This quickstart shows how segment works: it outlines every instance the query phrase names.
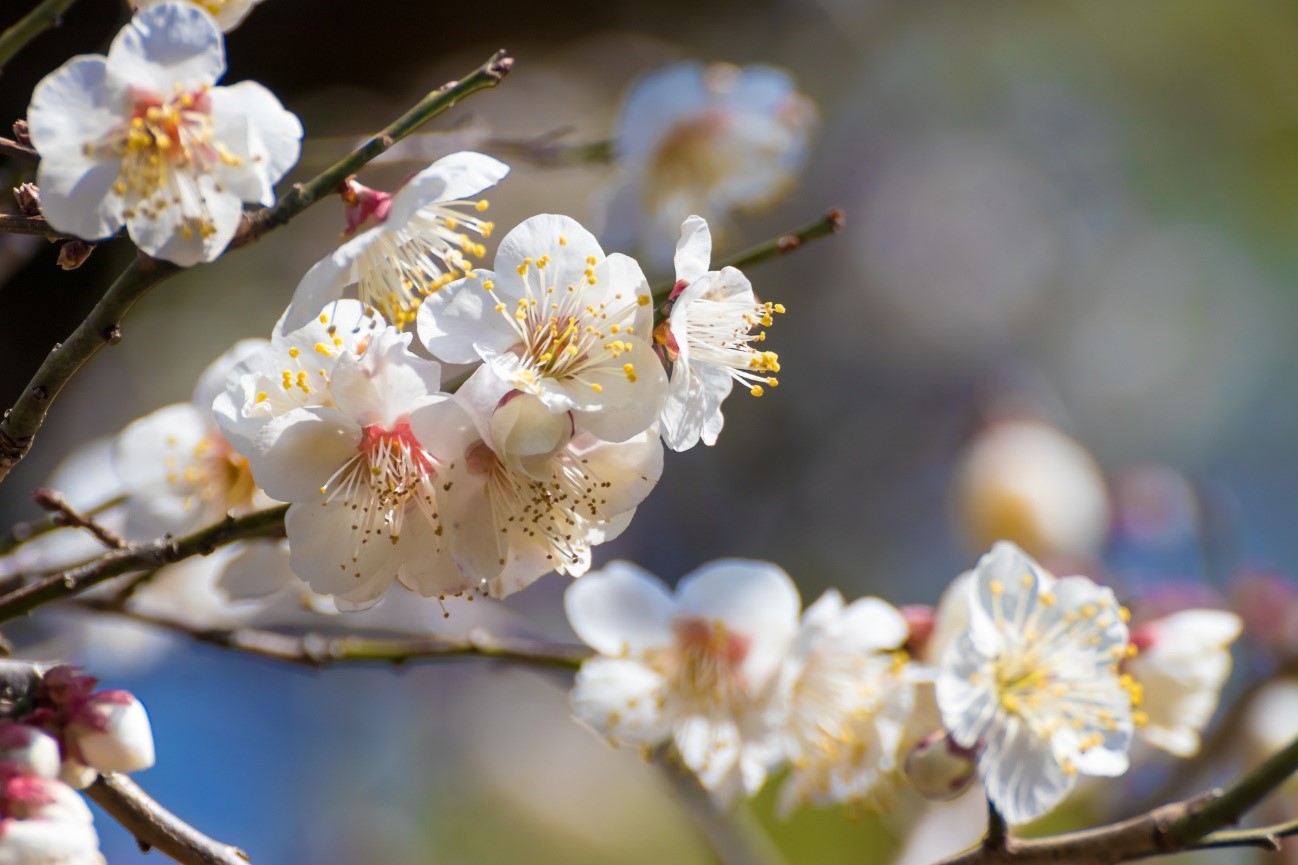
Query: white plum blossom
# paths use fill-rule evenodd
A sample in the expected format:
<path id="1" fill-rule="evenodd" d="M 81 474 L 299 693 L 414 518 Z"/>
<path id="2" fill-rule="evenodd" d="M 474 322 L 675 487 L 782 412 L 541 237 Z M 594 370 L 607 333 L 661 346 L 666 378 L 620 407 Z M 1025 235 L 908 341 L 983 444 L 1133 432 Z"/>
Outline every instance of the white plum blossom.
<path id="1" fill-rule="evenodd" d="M 0 764 L 0 865 L 104 865 L 105 861 L 99 851 L 99 840 L 92 823 L 92 814 L 82 798 L 71 788 L 58 780 L 9 764 Z"/>
<path id="2" fill-rule="evenodd" d="M 714 446 L 723 424 L 721 404 L 738 381 L 755 396 L 762 396 L 765 386 L 776 386 L 780 367 L 776 353 L 755 349 L 752 344 L 764 342 L 766 333 L 758 328 L 771 325 L 773 313 L 784 313 L 784 305 L 757 302 L 748 279 L 733 266 L 710 272 L 711 236 L 706 220 L 692 215 L 682 224 L 675 259 L 677 281 L 671 294 L 669 319 L 655 330 L 654 339 L 671 365 L 670 383 L 660 418 L 664 441 L 672 450 L 685 451 L 701 441 Z"/>
<path id="3" fill-rule="evenodd" d="M 1109 590 L 1079 576 L 1056 579 L 1012 543 L 1000 541 L 980 560 L 968 582 L 968 626 L 944 652 L 936 686 L 937 701 L 944 723 L 957 746 L 981 749 L 978 766 L 988 798 L 1009 824 L 1023 824 L 1050 811 L 1074 788 L 1078 774 L 1111 777 L 1126 772 L 1133 731 L 1133 697 L 1138 689 L 1118 668 L 1129 652 L 1126 615 Z"/>
<path id="4" fill-rule="evenodd" d="M 1206 609 L 1189 609 L 1144 623 L 1132 629 L 1131 642 L 1139 652 L 1126 663 L 1125 669 L 1142 691 L 1141 723 L 1136 730 L 1139 738 L 1176 756 L 1188 758 L 1198 753 L 1201 733 L 1211 719 L 1232 666 L 1230 646 L 1241 633 L 1243 622 L 1235 613 Z"/>
<path id="5" fill-rule="evenodd" d="M 782 758 L 780 737 L 769 721 L 782 664 L 796 635 L 800 602 L 796 587 L 781 569 L 770 563 L 742 560 L 720 560 L 703 566 L 681 579 L 674 594 L 658 579 L 630 563 L 618 561 L 575 582 L 565 592 L 565 607 L 572 629 L 599 654 L 583 663 L 570 698 L 575 717 L 614 743 L 649 748 L 671 741 L 685 766 L 697 775 L 701 784 L 724 802 L 741 791 L 755 793 Z"/>
<path id="6" fill-rule="evenodd" d="M 342 297 L 347 285 L 355 284 L 359 299 L 401 330 L 413 324 L 422 301 L 474 267 L 467 256 L 483 257 L 485 249 L 473 236 L 488 238 L 495 225 L 475 214 L 486 210 L 489 202 L 472 198 L 505 178 L 510 168 L 494 158 L 473 152 L 458 152 L 442 158 L 407 180 L 395 193 L 378 192 L 349 180 L 344 196 L 348 211 L 348 234 L 364 229 L 310 269 L 300 282 L 278 330 L 292 330 L 301 327 L 330 302 Z"/>
<path id="7" fill-rule="evenodd" d="M 266 340 L 242 340 L 210 364 L 200 377 L 192 402 L 168 405 L 128 425 L 117 438 L 114 453 L 114 467 L 127 494 L 127 533 L 132 539 L 148 540 L 167 532 L 182 534 L 216 522 L 230 514 L 238 515 L 272 503 L 256 488 L 247 459 L 232 448 L 220 429 L 211 406 L 225 388 L 227 377 L 240 363 L 269 345 Z"/>
<path id="8" fill-rule="evenodd" d="M 680 62 L 650 72 L 633 85 L 625 97 L 613 135 L 614 156 L 623 173 L 604 194 L 605 214 L 604 238 L 613 246 L 641 249 L 655 265 L 670 261 L 670 239 L 686 216 L 698 213 L 714 225 L 725 226 L 736 213 L 761 211 L 789 193 L 806 160 L 809 143 L 816 124 L 816 110 L 787 73 L 774 67 Z"/>
<path id="9" fill-rule="evenodd" d="M 149 719 L 143 704 L 130 693 L 122 690 L 95 691 L 75 707 L 64 729 L 65 739 L 78 761 L 100 772 L 132 772 L 151 767 L 155 760 L 154 743 Z"/>
<path id="10" fill-rule="evenodd" d="M 653 305 L 649 284 L 636 261 L 618 253 L 606 256 L 593 235 L 567 216 L 544 214 L 531 217 L 505 235 L 495 258 L 496 271 L 477 270 L 426 299 L 418 314 L 418 333 L 428 351 L 445 362 L 460 364 L 483 362 L 486 370 L 514 389 L 538 397 L 553 413 L 573 412 L 576 426 L 606 441 L 624 441 L 644 432 L 657 418 L 666 387 L 666 374 L 652 347 Z"/>
<path id="11" fill-rule="evenodd" d="M 187 0 L 210 13 L 223 31 L 228 32 L 238 26 L 251 11 L 253 7 L 259 4 L 263 0 Z M 131 7 L 137 10 L 157 5 L 168 0 L 128 0 Z"/>
<path id="12" fill-rule="evenodd" d="M 793 769 L 781 790 L 779 809 L 786 815 L 799 805 L 856 802 L 872 804 L 888 801 L 899 773 L 903 736 L 914 705 L 914 687 L 905 674 L 906 656 L 901 650 L 909 635 L 908 623 L 896 609 L 878 598 L 863 598 L 846 606 L 840 593 L 831 589 L 805 611 L 798 635 L 783 666 L 779 695 L 784 751 Z"/>
<path id="13" fill-rule="evenodd" d="M 349 353 L 341 336 L 338 345 L 321 342 L 315 355 L 336 358 L 331 368 L 318 369 L 319 382 L 299 387 L 296 373 L 285 374 L 281 383 L 312 402 L 294 406 L 297 397 L 277 403 L 246 452 L 258 483 L 275 499 L 292 503 L 286 518 L 291 568 L 319 594 L 331 595 L 340 609 L 359 609 L 375 604 L 395 580 L 426 597 L 457 593 L 470 587 L 452 560 L 441 530 L 441 474 L 447 467 L 439 442 L 443 425 L 455 436 L 468 422 L 467 415 L 440 390 L 440 366 L 407 351 L 411 336 L 386 327 L 375 331 L 357 354 Z M 261 391 L 252 398 L 252 408 L 273 403 L 268 391 Z M 414 428 L 433 432 L 433 438 L 422 437 Z"/>
<path id="14" fill-rule="evenodd" d="M 1077 441 L 1054 426 L 1030 418 L 998 421 L 978 432 L 959 459 L 952 497 L 957 526 L 974 549 L 982 549 L 999 539 L 1011 540 L 1039 557 L 1085 557 L 1099 554 L 1110 533 L 1113 513 L 1104 476 L 1094 457 Z"/>
<path id="15" fill-rule="evenodd" d="M 526 587 L 549 570 L 578 577 L 591 567 L 591 547 L 616 537 L 627 527 L 638 506 L 658 482 L 662 468 L 662 444 L 652 429 L 621 442 L 607 442 L 575 429 L 572 414 L 552 412 L 537 396 L 510 389 L 508 385 L 480 369 L 455 395 L 469 411 L 474 426 L 450 452 L 463 455 L 453 481 L 447 528 L 462 569 L 484 585 L 490 595 L 500 598 Z M 419 425 L 423 418 L 412 418 L 417 434 L 426 435 Z"/>
<path id="16" fill-rule="evenodd" d="M 0 765 L 8 766 L 22 772 L 52 779 L 58 777 L 62 760 L 58 741 L 43 730 L 29 725 L 7 721 L 0 723 Z"/>
<path id="17" fill-rule="evenodd" d="M 42 213 L 54 228 L 91 241 L 110 237 L 125 225 L 133 241 L 145 253 L 184 266 L 214 259 L 228 246 L 240 222 L 243 202 L 274 204 L 274 184 L 298 161 L 302 126 L 267 89 L 251 81 L 227 87 L 213 86 L 225 71 L 224 39 L 214 19 L 199 6 L 184 2 L 164 2 L 139 11 L 114 40 L 107 56 L 82 55 L 67 62 L 36 85 L 28 112 L 29 135 L 41 158 L 37 173 Z"/>
<path id="18" fill-rule="evenodd" d="M 331 377 L 333 369 L 342 358 L 358 356 L 385 324 L 382 320 L 368 313 L 359 301 L 347 299 L 334 302 L 319 310 L 301 327 L 291 331 L 273 333 L 270 343 L 261 350 L 242 357 L 226 375 L 223 392 L 217 394 L 211 405 L 222 433 L 240 454 L 248 454 L 256 437 L 270 420 L 296 408 L 332 405 Z"/>

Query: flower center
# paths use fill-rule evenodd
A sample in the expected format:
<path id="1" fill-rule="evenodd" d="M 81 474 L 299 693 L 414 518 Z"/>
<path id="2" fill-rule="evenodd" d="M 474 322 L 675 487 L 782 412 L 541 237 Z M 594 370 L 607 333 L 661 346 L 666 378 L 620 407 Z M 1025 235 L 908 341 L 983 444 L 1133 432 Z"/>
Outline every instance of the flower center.
<path id="1" fill-rule="evenodd" d="M 466 463 L 471 473 L 485 477 L 487 494 L 497 535 L 498 564 L 505 565 L 510 546 L 524 547 L 539 544 L 547 551 L 545 557 L 561 575 L 586 563 L 589 555 L 588 537 L 590 524 L 603 521 L 607 490 L 612 484 L 599 478 L 586 461 L 576 456 L 566 447 L 556 452 L 550 460 L 551 472 L 549 479 L 542 480 L 511 467 L 482 441 L 467 450 Z"/>
<path id="2" fill-rule="evenodd" d="M 621 357 L 632 350 L 633 321 L 637 307 L 648 303 L 650 298 L 632 293 L 614 293 L 612 302 L 588 303 L 582 299 L 582 289 L 597 284 L 595 256 L 588 256 L 581 283 L 564 286 L 547 285 L 551 256 L 543 255 L 535 259 L 527 258 L 516 268 L 526 290 L 512 310 L 495 294 L 493 283 L 484 280 L 483 287 L 496 300 L 495 311 L 507 319 L 518 338 L 514 351 L 520 364 L 515 385 L 532 392 L 539 379 L 578 381 L 597 393 L 603 390 L 601 379 L 620 376 L 631 382 L 637 381 L 638 374 L 633 363 L 621 361 Z M 567 239 L 560 237 L 560 245 L 566 245 Z"/>
<path id="3" fill-rule="evenodd" d="M 256 488 L 248 460 L 236 452 L 222 436 L 214 433 L 199 440 L 186 458 L 179 458 L 174 454 L 167 454 L 164 458 L 167 484 L 174 487 L 182 498 L 184 510 L 190 511 L 200 508 L 211 511 L 246 511 L 251 509 Z M 172 437 L 167 439 L 168 446 L 175 447 L 176 439 Z"/>
<path id="4" fill-rule="evenodd" d="M 413 505 L 432 525 L 438 522 L 434 483 L 437 473 L 437 460 L 414 436 L 407 419 L 403 418 L 391 429 L 376 424 L 365 427 L 356 453 L 320 489 L 326 503 L 339 497 L 350 503 L 355 515 L 352 529 L 358 546 L 367 544 L 372 537 L 387 536 L 391 543 L 399 541 L 408 505 Z"/>
<path id="5" fill-rule="evenodd" d="M 684 321 L 683 334 L 688 350 L 690 363 L 704 363 L 722 367 L 754 396 L 763 396 L 765 386 L 775 387 L 779 383 L 774 374 L 781 370 L 776 352 L 759 350 L 753 346 L 766 340 L 766 331 L 759 329 L 773 325 L 773 314 L 784 314 L 785 306 L 777 303 L 754 303 L 748 292 L 727 296 L 717 289 L 711 289 L 682 310 Z M 674 349 L 679 356 L 679 334 L 669 343 L 664 336 L 658 341 L 670 352 Z"/>
<path id="6" fill-rule="evenodd" d="M 396 327 L 403 328 L 413 322 L 424 299 L 461 276 L 471 275 L 473 266 L 468 257 L 483 257 L 486 248 L 473 237 L 488 238 L 495 224 L 472 214 L 487 210 L 488 202 L 463 200 L 430 204 L 417 211 L 406 224 L 381 231 L 357 260 L 358 292 L 361 301 L 378 310 Z M 349 228 L 353 231 L 371 217 L 380 224 L 386 223 L 389 204 L 377 198 L 375 204 L 359 223 Z M 362 205 L 367 199 L 360 197 Z"/>
<path id="7" fill-rule="evenodd" d="M 752 641 L 747 637 L 728 630 L 723 621 L 689 617 L 672 622 L 676 637 L 675 654 L 675 668 L 672 674 L 673 692 L 687 701 L 700 713 L 726 712 L 746 697 L 746 685 L 739 669 L 749 652 Z"/>
<path id="8" fill-rule="evenodd" d="M 121 158 L 121 166 L 112 191 L 126 201 L 125 213 L 128 219 L 139 213 L 150 219 L 158 219 L 168 209 L 179 209 L 181 236 L 192 237 L 196 232 L 205 237 L 216 231 L 198 184 L 199 176 L 213 173 L 221 166 L 240 166 L 244 161 L 213 138 L 212 106 L 206 87 L 191 91 L 180 91 L 168 100 L 150 92 L 133 92 L 129 121 L 98 144 L 86 144 L 86 156 L 109 152 Z"/>

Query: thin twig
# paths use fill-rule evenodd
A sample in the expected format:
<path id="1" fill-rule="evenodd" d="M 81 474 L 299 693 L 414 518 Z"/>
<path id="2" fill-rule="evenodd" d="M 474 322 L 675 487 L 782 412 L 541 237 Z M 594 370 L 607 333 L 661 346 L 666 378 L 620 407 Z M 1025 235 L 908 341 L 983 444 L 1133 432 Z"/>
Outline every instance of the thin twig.
<path id="1" fill-rule="evenodd" d="M 4 137 L 0 137 L 0 155 L 32 161 L 39 161 L 39 155 L 35 149 L 18 141 Z"/>
<path id="2" fill-rule="evenodd" d="M 121 339 L 121 317 L 153 286 L 183 269 L 141 254 L 109 289 L 67 341 L 52 350 L 18 400 L 0 422 L 0 483 L 28 452 L 53 400 L 81 367 L 102 348 Z M 258 240 L 268 232 L 283 225 L 324 196 L 337 190 L 342 181 L 389 147 L 466 96 L 499 83 L 511 68 L 513 60 L 498 51 L 488 62 L 460 81 L 450 83 L 431 93 L 369 141 L 307 183 L 296 187 L 273 207 L 247 215 L 229 248 L 234 249 Z"/>
<path id="3" fill-rule="evenodd" d="M 165 538 L 155 542 L 111 551 L 84 565 L 60 572 L 35 583 L 0 596 L 0 623 L 27 613 L 45 603 L 73 596 L 103 581 L 128 572 L 153 569 L 198 555 L 208 555 L 220 546 L 238 540 L 256 537 L 282 537 L 284 530 L 283 521 L 288 505 L 252 512 L 242 517 L 229 517 L 221 522 L 178 539 Z"/>
<path id="4" fill-rule="evenodd" d="M 825 213 L 820 219 L 787 233 L 776 237 L 715 263 L 713 267 L 718 270 L 727 266 L 739 268 L 746 267 L 794 252 L 810 241 L 836 233 L 845 225 L 845 213 L 841 209 L 833 208 Z M 653 288 L 654 304 L 660 304 L 669 298 L 675 282 L 663 282 Z"/>
<path id="5" fill-rule="evenodd" d="M 318 200 L 337 191 L 346 179 L 431 119 L 451 108 L 460 100 L 480 90 L 496 86 L 510 71 L 514 61 L 502 50 L 495 53 L 487 62 L 460 80 L 450 82 L 428 94 L 394 122 L 348 155 L 307 183 L 296 186 L 273 207 L 259 211 L 248 217 L 230 246 L 238 247 L 257 240 L 268 231 L 284 224 Z"/>
<path id="6" fill-rule="evenodd" d="M 1298 827 L 1287 824 L 1255 830 L 1225 831 L 1288 779 L 1298 768 L 1298 738 L 1252 771 L 1245 774 L 1225 790 L 1165 805 L 1130 819 L 1098 828 L 1034 839 L 1006 836 L 1004 847 L 992 850 L 985 843 L 944 860 L 940 865 L 978 865 L 1068 863 L 1072 865 L 1102 865 L 1164 855 L 1207 846 L 1274 846 L 1282 835 L 1298 833 Z"/>
<path id="7" fill-rule="evenodd" d="M 154 285 L 181 270 L 177 265 L 139 255 L 111 286 L 66 342 L 56 346 L 47 356 L 17 401 L 0 422 L 0 482 L 4 479 L 15 465 L 26 455 L 51 403 L 81 367 L 103 348 L 121 340 L 121 320 L 140 298 Z"/>
<path id="8" fill-rule="evenodd" d="M 80 513 L 58 493 L 52 489 L 40 488 L 33 495 L 34 501 L 43 509 L 50 513 L 57 524 L 87 531 L 108 549 L 119 550 L 127 546 L 125 541 L 106 527 L 96 521 L 89 515 Z"/>
<path id="9" fill-rule="evenodd" d="M 270 659 L 319 669 L 345 662 L 387 663 L 396 665 L 419 659 L 485 658 L 543 667 L 574 670 L 592 651 L 583 645 L 550 642 L 524 637 L 500 637 L 477 629 L 464 638 L 433 636 L 388 637 L 358 636 L 331 637 L 312 633 L 298 635 L 251 627 L 224 629 L 203 629 L 173 619 L 125 609 L 114 599 L 82 598 L 75 603 L 78 608 L 117 616 L 187 637 L 201 643 Z"/>
<path id="10" fill-rule="evenodd" d="M 1195 850 L 1234 847 L 1257 847 L 1275 852 L 1281 849 L 1280 839 L 1298 834 L 1298 820 L 1245 830 L 1222 830 L 1208 834 L 1193 846 Z"/>
<path id="11" fill-rule="evenodd" d="M 19 546 L 40 536 L 64 527 L 62 523 L 57 521 L 53 515 L 47 515 L 43 519 L 35 521 L 23 521 L 14 524 L 0 536 L 0 556 L 6 555 Z M 126 496 L 121 494 L 84 511 L 85 516 L 94 518 L 126 501 Z"/>
<path id="12" fill-rule="evenodd" d="M 7 233 L 38 236 L 54 239 L 72 239 L 71 235 L 65 234 L 53 229 L 42 216 L 28 216 L 21 214 L 0 214 L 0 233 Z"/>
<path id="13" fill-rule="evenodd" d="M 250 861 L 248 855 L 236 847 L 212 839 L 187 824 L 161 806 L 126 776 L 107 772 L 85 790 L 86 794 L 135 837 L 142 851 L 155 850 L 184 865 L 246 865 Z"/>
<path id="14" fill-rule="evenodd" d="M 77 0 L 43 0 L 24 17 L 0 34 L 0 67 L 4 66 L 9 60 L 29 42 L 43 31 L 58 24 L 61 16 Z"/>

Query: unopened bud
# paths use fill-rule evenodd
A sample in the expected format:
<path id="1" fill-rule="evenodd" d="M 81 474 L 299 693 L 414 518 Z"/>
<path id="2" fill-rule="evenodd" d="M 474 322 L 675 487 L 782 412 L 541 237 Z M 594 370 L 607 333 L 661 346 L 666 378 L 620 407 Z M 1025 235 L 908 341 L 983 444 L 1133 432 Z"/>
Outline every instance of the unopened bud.
<path id="1" fill-rule="evenodd" d="M 80 267 L 89 257 L 97 245 L 78 239 L 72 239 L 63 243 L 58 254 L 57 263 L 60 268 L 66 271 L 74 270 Z"/>
<path id="2" fill-rule="evenodd" d="M 20 772 L 50 779 L 58 778 L 61 760 L 58 742 L 44 731 L 28 725 L 9 722 L 0 724 L 0 764 L 6 765 Z"/>
<path id="3" fill-rule="evenodd" d="M 23 216 L 36 217 L 41 216 L 40 203 L 40 190 L 34 183 L 25 182 L 12 189 L 20 212 Z"/>
<path id="4" fill-rule="evenodd" d="M 902 607 L 900 611 L 908 627 L 908 636 L 905 645 L 906 651 L 912 656 L 921 656 L 935 629 L 936 621 L 936 610 L 930 605 L 907 605 Z"/>
<path id="5" fill-rule="evenodd" d="M 148 768 L 155 763 L 154 743 L 148 716 L 143 704 L 127 691 L 107 690 L 93 693 L 70 720 L 66 728 L 68 742 L 84 763 L 100 772 L 130 772 Z"/>
<path id="6" fill-rule="evenodd" d="M 355 233 L 371 219 L 380 224 L 386 220 L 391 207 L 392 194 L 372 189 L 361 184 L 352 176 L 344 181 L 341 197 L 344 203 L 345 215 L 347 226 L 344 235 L 349 236 Z"/>
<path id="7" fill-rule="evenodd" d="M 76 790 L 85 790 L 97 780 L 99 773 L 94 769 L 74 759 L 65 759 L 61 764 L 58 775 L 58 780 L 64 784 Z"/>
<path id="8" fill-rule="evenodd" d="M 912 748 L 905 761 L 905 774 L 919 793 L 929 799 L 942 800 L 953 798 L 968 789 L 977 775 L 977 750 L 960 747 L 944 731 L 938 730 L 928 735 Z"/>

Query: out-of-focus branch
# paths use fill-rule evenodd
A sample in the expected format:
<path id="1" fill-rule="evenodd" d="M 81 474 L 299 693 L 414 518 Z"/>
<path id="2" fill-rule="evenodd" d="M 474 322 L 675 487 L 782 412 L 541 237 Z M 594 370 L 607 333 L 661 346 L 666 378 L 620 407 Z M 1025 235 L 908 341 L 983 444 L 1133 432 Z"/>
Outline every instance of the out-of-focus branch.
<path id="1" fill-rule="evenodd" d="M 836 233 L 844 226 L 846 217 L 843 209 L 833 208 L 826 212 L 820 219 L 714 263 L 713 267 L 718 270 L 727 266 L 743 268 L 794 252 L 810 241 Z M 654 287 L 653 296 L 656 304 L 662 304 L 670 295 L 675 282 L 664 282 Z"/>
<path id="2" fill-rule="evenodd" d="M 564 140 L 571 130 L 559 129 L 528 139 L 508 139 L 488 138 L 481 145 L 482 149 L 490 153 L 526 162 L 539 167 L 554 168 L 611 162 L 613 155 L 613 143 L 609 140 L 577 142 Z"/>
<path id="3" fill-rule="evenodd" d="M 125 775 L 107 773 L 102 775 L 84 792 L 135 837 L 142 850 L 156 850 L 183 865 L 246 865 L 250 860 L 247 854 L 234 846 L 216 841 L 190 826 L 161 806 Z"/>
<path id="4" fill-rule="evenodd" d="M 70 239 L 71 235 L 64 234 L 52 228 L 44 218 L 39 216 L 28 216 L 20 214 L 0 214 L 0 233 L 7 233 L 40 236 L 52 239 Z"/>
<path id="5" fill-rule="evenodd" d="M 434 636 L 396 637 L 297 635 L 250 627 L 226 629 L 204 629 L 164 617 L 127 610 L 113 600 L 82 599 L 76 604 L 79 608 L 118 616 L 187 637 L 198 642 L 261 657 L 319 669 L 345 662 L 363 662 L 399 664 L 421 659 L 486 658 L 534 666 L 573 670 L 592 652 L 586 646 L 550 642 L 524 637 L 500 637 L 479 630 L 462 639 Z"/>
<path id="6" fill-rule="evenodd" d="M 154 285 L 181 270 L 177 265 L 140 255 L 111 286 L 66 342 L 56 345 L 47 356 L 17 401 L 0 422 L 0 482 L 29 450 L 50 405 L 79 369 L 103 347 L 117 343 L 121 337 L 121 321 L 128 311 Z"/>
<path id="7" fill-rule="evenodd" d="M 1244 775 L 1227 789 L 1163 806 L 1122 822 L 1098 828 L 1037 839 L 1021 839 L 1006 835 L 1003 846 L 985 843 L 943 861 L 940 865 L 1045 865 L 1049 863 L 1068 863 L 1072 865 L 1106 865 L 1198 849 L 1234 846 L 1252 846 L 1278 850 L 1279 838 L 1298 833 L 1298 824 L 1284 824 L 1251 830 L 1227 830 L 1298 770 L 1298 738 L 1252 771 Z"/>
<path id="8" fill-rule="evenodd" d="M 0 35 L 0 67 L 4 66 L 9 60 L 29 42 L 46 29 L 57 25 L 61 16 L 77 0 L 42 0 L 36 7 Z"/>
<path id="9" fill-rule="evenodd" d="M 0 556 L 6 555 L 19 546 L 29 541 L 66 526 L 51 513 L 41 520 L 17 522 L 0 535 Z M 84 516 L 91 518 L 97 517 L 108 510 L 121 504 L 126 500 L 126 495 L 119 495 L 84 511 Z"/>
<path id="10" fill-rule="evenodd" d="M 120 341 L 122 316 L 154 285 L 182 270 L 179 266 L 141 255 L 122 274 L 67 341 L 53 348 L 19 399 L 0 422 L 0 483 L 28 452 L 51 403 L 80 367 L 105 346 Z M 247 215 L 229 248 L 236 248 L 258 240 L 268 232 L 283 225 L 324 196 L 337 190 L 345 178 L 426 122 L 445 111 L 466 96 L 499 83 L 514 63 L 502 50 L 468 76 L 432 92 L 376 136 L 307 183 L 297 186 L 274 206 Z"/>
<path id="11" fill-rule="evenodd" d="M 92 516 L 79 512 L 58 493 L 52 490 L 43 488 L 36 491 L 33 498 L 39 506 L 48 511 L 56 524 L 83 530 L 89 533 L 108 549 L 122 549 L 127 546 L 126 542 L 106 527 L 94 520 Z"/>
<path id="12" fill-rule="evenodd" d="M 509 73 L 514 61 L 501 50 L 473 72 L 458 81 L 453 81 L 430 93 L 386 128 L 309 182 L 296 186 L 274 206 L 249 215 L 232 243 L 233 248 L 255 241 L 267 232 L 284 224 L 318 200 L 337 191 L 347 178 L 427 122 L 452 107 L 463 98 L 483 89 L 494 87 Z"/>
<path id="13" fill-rule="evenodd" d="M 0 155 L 32 161 L 39 161 L 39 155 L 35 149 L 18 141 L 8 138 L 0 137 Z"/>
<path id="14" fill-rule="evenodd" d="M 128 572 L 153 569 L 198 555 L 208 555 L 220 546 L 239 540 L 257 537 L 278 537 L 283 535 L 283 521 L 288 505 L 249 513 L 241 517 L 229 517 L 221 522 L 178 539 L 165 538 L 148 544 L 134 545 L 111 551 L 88 563 L 53 575 L 0 596 L 0 622 L 11 620 L 49 602 L 73 596 L 103 581 Z"/>

